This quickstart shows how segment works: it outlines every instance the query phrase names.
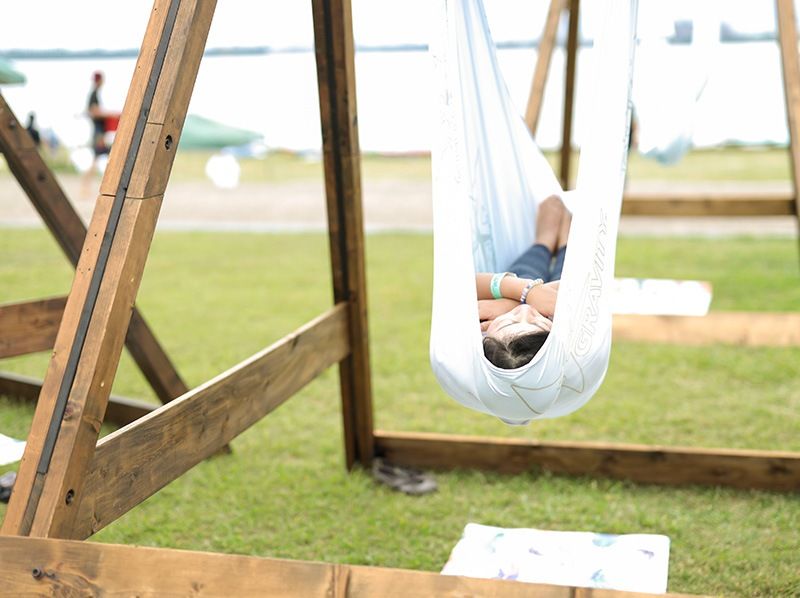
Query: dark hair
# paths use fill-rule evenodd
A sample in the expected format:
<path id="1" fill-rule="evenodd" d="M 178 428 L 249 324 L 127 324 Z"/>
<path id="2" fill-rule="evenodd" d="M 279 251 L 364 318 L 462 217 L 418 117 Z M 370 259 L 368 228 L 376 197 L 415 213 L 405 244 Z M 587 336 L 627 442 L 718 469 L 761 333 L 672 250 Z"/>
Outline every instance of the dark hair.
<path id="1" fill-rule="evenodd" d="M 496 366 L 505 369 L 515 369 L 530 362 L 543 345 L 550 333 L 536 332 L 515 336 L 504 342 L 493 337 L 484 337 L 483 346 L 485 357 Z"/>

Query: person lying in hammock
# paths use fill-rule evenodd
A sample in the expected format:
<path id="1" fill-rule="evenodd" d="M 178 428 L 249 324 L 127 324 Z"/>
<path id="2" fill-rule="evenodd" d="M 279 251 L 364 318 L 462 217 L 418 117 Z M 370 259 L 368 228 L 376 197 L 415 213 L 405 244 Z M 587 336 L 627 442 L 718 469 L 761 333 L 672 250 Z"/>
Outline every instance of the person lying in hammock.
<path id="1" fill-rule="evenodd" d="M 481 328 L 485 335 L 483 342 L 484 353 L 488 360 L 497 366 L 505 369 L 513 369 L 528 363 L 543 345 L 551 329 L 558 289 L 566 251 L 566 245 L 572 216 L 558 196 L 552 196 L 541 202 L 537 211 L 535 243 L 515 260 L 506 273 L 480 273 L 476 275 L 476 284 Z"/>

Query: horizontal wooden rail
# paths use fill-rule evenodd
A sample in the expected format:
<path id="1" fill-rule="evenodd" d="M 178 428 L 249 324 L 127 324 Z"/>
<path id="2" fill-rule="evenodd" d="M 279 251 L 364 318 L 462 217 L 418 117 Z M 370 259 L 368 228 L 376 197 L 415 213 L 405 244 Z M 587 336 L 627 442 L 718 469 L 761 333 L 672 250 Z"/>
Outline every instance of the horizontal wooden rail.
<path id="1" fill-rule="evenodd" d="M 139 420 L 103 438 L 98 444 L 85 486 L 74 537 L 83 539 L 101 529 L 204 459 L 213 454 L 246 429 L 279 406 L 328 367 L 342 360 L 349 353 L 346 304 L 340 303 L 329 311 L 245 361 Z"/>
<path id="2" fill-rule="evenodd" d="M 396 465 L 439 469 L 476 468 L 506 473 L 520 473 L 540 469 L 560 474 L 615 478 L 644 483 L 679 485 L 695 484 L 781 491 L 800 491 L 800 453 L 771 451 L 674 447 L 608 443 L 540 442 L 524 440 L 435 434 L 375 431 L 377 453 Z"/>
<path id="3" fill-rule="evenodd" d="M 106 411 L 104 421 L 113 423 L 119 426 L 124 426 L 155 410 L 157 405 L 133 399 L 111 395 Z M 0 395 L 35 403 L 38 399 L 42 384 L 41 380 L 7 372 L 0 372 Z"/>
<path id="4" fill-rule="evenodd" d="M 654 594 L 592 589 L 442 575 L 430 572 L 208 553 L 170 549 L 8 536 L 0 538 L 0 588 L 9 595 L 110 595 L 165 596 L 191 595 L 206 596 L 300 596 L 312 598 L 403 598 L 411 596 L 453 598 L 464 596 L 518 598 L 533 596 L 541 598 L 643 598 Z M 668 597 L 687 596 L 682 594 L 658 594 Z"/>
<path id="5" fill-rule="evenodd" d="M 5 358 L 49 350 L 53 348 L 66 302 L 66 297 L 55 297 L 44 299 L 0 305 L 0 358 Z"/>
<path id="6" fill-rule="evenodd" d="M 730 312 L 711 312 L 701 317 L 679 316 L 631 315 L 614 314 L 613 319 L 613 340 L 638 341 L 677 344 L 690 346 L 717 344 L 729 344 L 752 347 L 760 346 L 775 347 L 800 346 L 800 313 Z"/>
<path id="7" fill-rule="evenodd" d="M 628 216 L 706 216 L 710 217 L 723 216 L 791 216 L 796 214 L 795 199 L 792 194 L 776 192 L 751 193 L 739 195 L 726 191 L 715 192 L 710 191 L 695 194 L 669 193 L 626 194 L 622 206 L 622 214 Z"/>

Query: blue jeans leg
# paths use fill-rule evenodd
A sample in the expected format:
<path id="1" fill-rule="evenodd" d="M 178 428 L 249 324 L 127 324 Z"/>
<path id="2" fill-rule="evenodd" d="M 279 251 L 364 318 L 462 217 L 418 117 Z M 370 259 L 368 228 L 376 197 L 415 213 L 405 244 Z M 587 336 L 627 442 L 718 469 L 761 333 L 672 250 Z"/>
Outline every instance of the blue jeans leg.
<path id="1" fill-rule="evenodd" d="M 552 267 L 550 272 L 549 279 L 545 279 L 546 282 L 560 280 L 562 273 L 566 250 L 566 245 L 557 250 L 553 257 Z"/>
<path id="2" fill-rule="evenodd" d="M 547 246 L 540 244 L 534 244 L 516 259 L 509 268 L 509 271 L 514 273 L 521 278 L 529 278 L 533 279 L 540 278 L 545 281 L 549 279 L 552 254 Z"/>

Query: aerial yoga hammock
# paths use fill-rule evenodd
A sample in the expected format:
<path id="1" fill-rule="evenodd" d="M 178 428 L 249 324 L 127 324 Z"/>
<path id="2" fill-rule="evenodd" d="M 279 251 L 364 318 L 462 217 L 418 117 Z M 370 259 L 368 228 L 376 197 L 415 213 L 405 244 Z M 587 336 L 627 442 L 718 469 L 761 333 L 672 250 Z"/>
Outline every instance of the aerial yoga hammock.
<path id="1" fill-rule="evenodd" d="M 444 390 L 463 405 L 514 424 L 565 415 L 584 405 L 599 387 L 607 369 L 611 340 L 610 292 L 613 280 L 616 242 L 627 154 L 631 83 L 637 0 L 603 0 L 602 21 L 595 39 L 591 69 L 595 77 L 590 123 L 582 144 L 576 190 L 565 194 L 512 104 L 500 73 L 481 0 L 438 0 L 440 26 L 432 42 L 441 124 L 433 144 L 434 280 L 430 354 L 433 371 Z M 509 370 L 496 367 L 484 357 L 475 286 L 475 272 L 502 272 L 533 241 L 537 203 L 554 194 L 560 195 L 573 216 L 551 333 L 543 346 L 528 365 Z"/>

